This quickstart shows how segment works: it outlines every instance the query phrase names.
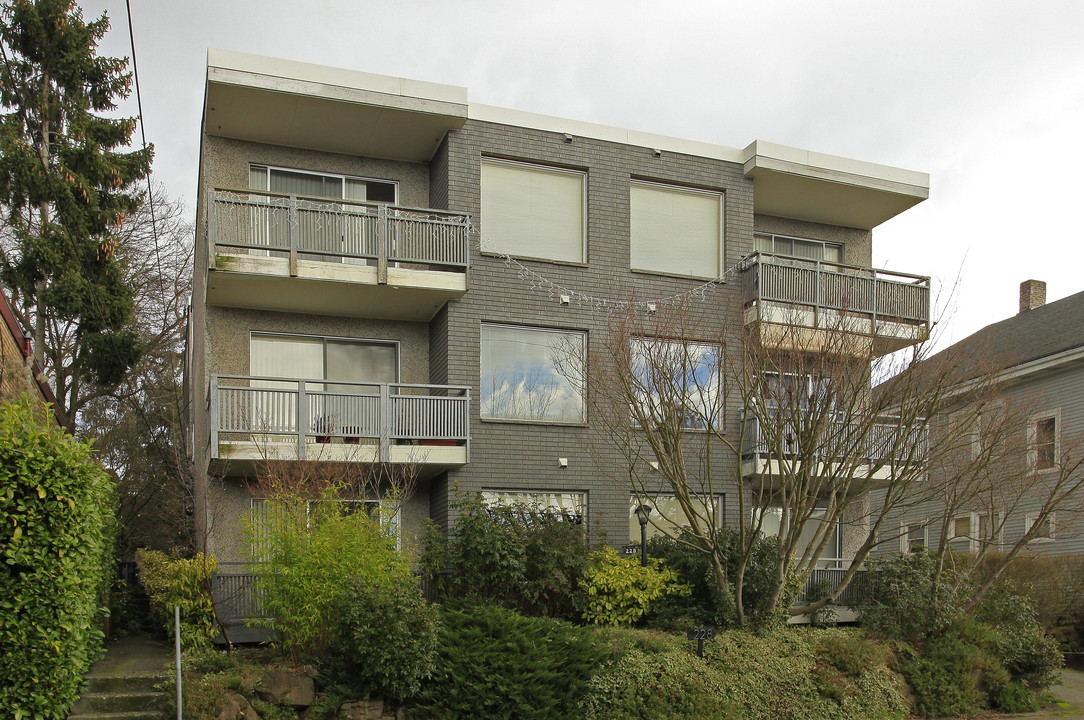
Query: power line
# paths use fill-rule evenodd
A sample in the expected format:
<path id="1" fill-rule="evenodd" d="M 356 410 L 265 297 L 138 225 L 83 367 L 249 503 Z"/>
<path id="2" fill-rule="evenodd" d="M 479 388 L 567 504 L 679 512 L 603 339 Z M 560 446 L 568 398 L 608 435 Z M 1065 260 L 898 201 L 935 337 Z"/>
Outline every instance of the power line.
<path id="1" fill-rule="evenodd" d="M 125 0 L 132 57 L 132 67 L 136 93 L 137 105 L 143 152 L 147 152 L 147 144 L 145 132 L 145 125 L 142 108 L 140 88 L 131 11 L 130 6 L 130 0 Z M 156 258 L 157 269 L 160 277 L 162 276 L 162 271 L 158 237 L 154 207 L 153 189 L 151 179 L 153 174 L 149 170 L 147 174 L 148 194 L 147 200 L 151 218 L 151 226 Z"/>

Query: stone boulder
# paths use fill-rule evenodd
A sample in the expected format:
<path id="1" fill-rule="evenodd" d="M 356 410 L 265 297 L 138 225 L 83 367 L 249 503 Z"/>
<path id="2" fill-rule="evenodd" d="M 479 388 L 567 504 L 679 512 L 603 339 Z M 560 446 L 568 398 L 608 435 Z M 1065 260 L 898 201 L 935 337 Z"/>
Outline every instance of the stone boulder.
<path id="1" fill-rule="evenodd" d="M 264 701 L 277 705 L 290 705 L 297 709 L 302 709 L 311 705 L 315 700 L 315 686 L 313 678 L 306 675 L 279 668 L 274 668 L 266 671 L 255 688 L 257 695 Z"/>
<path id="2" fill-rule="evenodd" d="M 342 705 L 339 712 L 339 717 L 343 720 L 378 720 L 383 716 L 384 704 L 383 700 L 360 700 L 362 701 L 347 702 Z"/>
<path id="3" fill-rule="evenodd" d="M 255 710 L 244 696 L 236 693 L 232 693 L 225 698 L 225 707 L 218 716 L 217 720 L 260 720 L 260 717 Z"/>

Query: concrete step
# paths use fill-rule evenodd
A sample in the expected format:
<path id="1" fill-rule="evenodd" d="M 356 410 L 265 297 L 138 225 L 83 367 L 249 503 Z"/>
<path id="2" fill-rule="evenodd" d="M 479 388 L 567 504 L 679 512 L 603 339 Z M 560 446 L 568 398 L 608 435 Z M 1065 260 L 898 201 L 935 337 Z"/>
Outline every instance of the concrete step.
<path id="1" fill-rule="evenodd" d="M 150 672 L 143 674 L 132 674 L 120 676 L 102 675 L 89 675 L 86 680 L 86 691 L 92 693 L 127 692 L 153 692 L 156 685 L 168 681 L 168 676 L 162 673 Z"/>
<path id="2" fill-rule="evenodd" d="M 73 715 L 92 713 L 132 712 L 151 710 L 157 710 L 165 707 L 166 694 L 162 692 L 110 692 L 102 693 L 92 692 L 84 693 L 75 704 L 72 709 Z"/>
<path id="3" fill-rule="evenodd" d="M 169 720 L 169 718 L 164 710 L 145 710 L 141 711 L 108 712 L 79 714 L 70 714 L 68 720 Z"/>

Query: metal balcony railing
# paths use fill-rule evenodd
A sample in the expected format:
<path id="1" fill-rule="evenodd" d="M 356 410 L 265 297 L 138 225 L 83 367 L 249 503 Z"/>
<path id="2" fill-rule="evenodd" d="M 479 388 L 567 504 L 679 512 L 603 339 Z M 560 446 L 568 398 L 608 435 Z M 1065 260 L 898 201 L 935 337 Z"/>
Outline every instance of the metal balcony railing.
<path id="1" fill-rule="evenodd" d="M 797 605 L 817 600 L 837 588 L 849 570 L 843 569 L 823 569 L 819 568 L 813 570 L 799 594 L 796 600 Z M 835 601 L 835 605 L 845 607 L 854 607 L 862 604 L 866 599 L 868 592 L 868 570 L 858 570 L 848 585 Z"/>
<path id="2" fill-rule="evenodd" d="M 389 462 L 391 445 L 416 441 L 422 444 L 469 445 L 469 413 L 470 387 L 462 386 L 386 383 L 371 384 L 340 381 L 319 381 L 290 378 L 226 375 L 212 375 L 209 402 L 212 457 L 218 458 L 220 442 L 243 440 L 271 443 L 296 443 L 297 458 L 305 459 L 308 443 L 330 443 L 334 438 L 349 444 L 378 444 L 380 461 Z"/>
<path id="3" fill-rule="evenodd" d="M 445 271 L 466 272 L 469 260 L 469 214 L 346 200 L 333 200 L 252 190 L 214 189 L 208 204 L 208 236 L 212 258 L 219 252 L 295 258 L 342 264 L 372 265 L 385 270 L 388 263 L 418 264 Z"/>
<path id="4" fill-rule="evenodd" d="M 832 421 L 820 431 L 820 444 L 823 449 L 816 451 L 810 459 L 825 463 L 845 453 L 847 461 L 861 460 L 870 463 L 906 463 L 923 461 L 927 453 L 928 432 L 923 422 L 916 426 L 902 426 L 897 418 L 885 417 L 871 425 L 867 422 L 849 423 L 843 418 Z M 793 418 L 795 430 L 791 431 L 784 427 L 764 427 L 760 418 L 748 413 L 743 444 L 743 456 L 748 458 L 756 456 L 772 458 L 795 457 L 800 451 L 801 438 L 814 429 L 800 429 L 801 418 Z M 768 423 L 788 423 L 787 419 L 778 419 L 777 411 L 768 410 Z"/>
<path id="5" fill-rule="evenodd" d="M 776 303 L 812 311 L 818 315 L 826 310 L 851 316 L 869 317 L 873 322 L 893 322 L 911 325 L 928 325 L 930 316 L 930 277 L 890 272 L 761 252 L 755 252 L 744 259 L 740 267 L 743 285 L 743 298 L 746 306 L 756 302 Z"/>

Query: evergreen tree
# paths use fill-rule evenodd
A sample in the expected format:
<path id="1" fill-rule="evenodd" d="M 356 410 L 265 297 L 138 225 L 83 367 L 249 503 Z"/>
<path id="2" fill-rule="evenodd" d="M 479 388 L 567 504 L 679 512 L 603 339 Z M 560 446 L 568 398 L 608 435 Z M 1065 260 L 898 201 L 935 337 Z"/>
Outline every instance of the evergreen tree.
<path id="1" fill-rule="evenodd" d="M 97 57 L 97 45 L 109 27 L 107 15 L 87 24 L 72 0 L 10 0 L 3 6 L 0 33 L 4 64 L 0 81 L 3 115 L 0 119 L 0 199 L 7 223 L 0 276 L 22 313 L 33 324 L 35 357 L 53 379 L 60 408 L 72 418 L 78 412 L 81 383 L 112 387 L 121 382 L 142 351 L 134 322 L 134 303 L 117 254 L 117 235 L 127 216 L 138 208 L 143 197 L 136 184 L 149 174 L 152 149 L 124 151 L 136 127 L 135 119 L 105 117 L 130 92 L 131 78 L 125 58 Z M 74 326 L 74 354 L 50 353 L 45 345 L 47 325 Z"/>

